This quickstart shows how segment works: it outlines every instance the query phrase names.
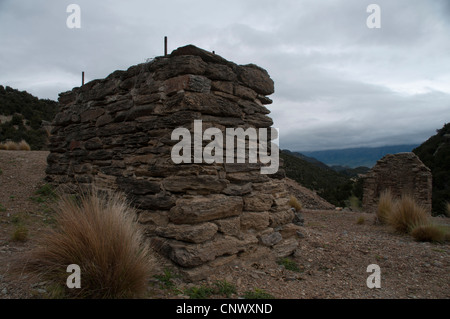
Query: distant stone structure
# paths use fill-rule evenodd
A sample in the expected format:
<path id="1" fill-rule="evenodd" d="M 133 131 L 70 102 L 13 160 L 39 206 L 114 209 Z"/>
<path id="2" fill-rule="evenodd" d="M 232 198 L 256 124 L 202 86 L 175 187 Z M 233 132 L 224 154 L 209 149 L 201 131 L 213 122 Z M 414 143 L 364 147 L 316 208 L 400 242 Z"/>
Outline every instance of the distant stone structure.
<path id="1" fill-rule="evenodd" d="M 280 257 L 290 255 L 298 246 L 297 226 L 293 224 L 294 212 L 288 207 L 289 195 L 283 181 L 284 171 L 271 175 L 260 174 L 260 163 L 210 163 L 174 164 L 171 158 L 171 149 L 178 141 L 171 140 L 171 133 L 175 128 L 182 127 L 192 130 L 194 120 L 203 120 L 203 129 L 210 127 L 227 128 L 269 128 L 273 123 L 264 104 L 273 103 L 266 95 L 274 93 L 274 83 L 265 70 L 255 65 L 237 65 L 209 52 L 190 45 L 177 49 L 167 56 L 156 58 L 149 62 L 133 66 L 125 71 L 115 71 L 103 80 L 96 80 L 59 95 L 61 110 L 52 123 L 47 170 L 47 181 L 73 191 L 90 185 L 124 192 L 139 211 L 139 219 L 156 249 L 176 264 L 192 278 L 201 278 L 216 266 L 251 252 L 270 253 Z"/>
<path id="2" fill-rule="evenodd" d="M 432 206 L 432 175 L 430 169 L 424 165 L 418 157 L 413 152 L 405 152 L 407 153 L 389 154 L 380 159 L 365 177 L 363 189 L 363 208 L 368 211 L 375 212 L 377 208 L 379 197 L 382 191 L 386 189 L 390 190 L 393 196 L 399 198 L 403 194 L 410 194 L 417 202 L 425 207 L 430 213 Z"/>

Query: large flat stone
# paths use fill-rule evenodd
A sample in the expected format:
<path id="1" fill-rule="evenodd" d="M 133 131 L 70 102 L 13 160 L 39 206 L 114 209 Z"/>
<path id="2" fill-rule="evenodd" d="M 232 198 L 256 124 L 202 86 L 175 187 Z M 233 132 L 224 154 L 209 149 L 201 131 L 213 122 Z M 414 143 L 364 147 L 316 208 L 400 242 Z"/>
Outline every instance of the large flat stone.
<path id="1" fill-rule="evenodd" d="M 232 196 L 228 196 L 220 194 L 212 194 L 214 195 L 202 196 L 184 196 L 176 201 L 176 206 L 171 209 L 169 215 L 170 221 L 177 224 L 194 224 L 233 216 L 237 216 L 241 214 L 243 206 L 243 201 L 241 197 Z"/>
<path id="2" fill-rule="evenodd" d="M 170 224 L 164 227 L 158 227 L 156 230 L 156 234 L 166 238 L 170 238 L 182 241 L 194 243 L 201 243 L 206 241 L 212 238 L 216 233 L 219 227 L 213 223 L 207 222 L 202 224 L 190 225 L 180 225 Z"/>
<path id="3" fill-rule="evenodd" d="M 171 176 L 163 180 L 162 184 L 166 190 L 173 192 L 186 192 L 191 190 L 200 192 L 205 193 L 218 193 L 225 189 L 228 183 L 228 181 L 224 179 L 220 179 L 216 176 L 209 175 L 191 176 Z"/>

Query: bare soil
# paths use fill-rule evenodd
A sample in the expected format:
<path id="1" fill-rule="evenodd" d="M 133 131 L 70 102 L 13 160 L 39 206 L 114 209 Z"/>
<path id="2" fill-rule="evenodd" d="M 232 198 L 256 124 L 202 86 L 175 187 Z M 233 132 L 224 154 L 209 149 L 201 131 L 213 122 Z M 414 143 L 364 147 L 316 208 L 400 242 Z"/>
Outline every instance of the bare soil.
<path id="1" fill-rule="evenodd" d="M 450 299 L 449 244 L 417 243 L 411 236 L 396 234 L 387 226 L 374 224 L 374 215 L 362 212 L 306 209 L 301 212 L 305 220 L 299 247 L 293 256 L 288 258 L 298 266 L 298 271 L 288 270 L 268 255 L 258 258 L 236 259 L 218 269 L 206 280 L 190 283 L 178 277 L 172 278 L 173 287 L 163 286 L 163 279 L 152 278 L 149 283 L 148 298 L 189 298 L 185 290 L 193 287 L 212 286 L 219 280 L 231 283 L 237 290 L 230 298 L 240 298 L 248 291 L 259 289 L 277 298 L 286 299 L 337 298 L 351 299 L 368 298 L 408 299 L 419 298 Z M 27 274 L 18 274 L 11 272 L 12 262 L 32 248 L 43 231 L 52 225 L 51 204 L 35 192 L 44 184 L 47 151 L 0 151 L 0 299 L 47 298 L 48 294 L 46 283 L 37 281 Z M 381 288 L 368 288 L 366 282 L 371 273 L 367 272 L 367 267 L 372 264 L 379 265 L 381 272 Z M 176 275 L 176 270 L 159 258 L 155 274 L 164 275 L 164 269 L 168 269 Z M 28 231 L 27 238 L 24 242 L 13 240 L 14 232 L 20 227 Z M 434 222 L 450 225 L 449 218 L 433 217 Z M 213 295 L 209 298 L 224 298 L 219 295 Z"/>

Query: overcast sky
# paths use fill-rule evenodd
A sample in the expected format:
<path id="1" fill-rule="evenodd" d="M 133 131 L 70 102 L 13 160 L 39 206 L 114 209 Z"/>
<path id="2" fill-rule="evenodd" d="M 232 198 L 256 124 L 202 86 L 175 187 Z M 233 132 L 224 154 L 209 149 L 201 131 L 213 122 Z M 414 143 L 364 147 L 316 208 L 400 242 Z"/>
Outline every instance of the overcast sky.
<path id="1" fill-rule="evenodd" d="M 80 85 L 82 71 L 86 72 L 86 81 L 105 77 L 114 71 L 127 68 L 163 53 L 163 37 L 169 37 L 169 52 L 181 46 L 192 44 L 220 55 L 228 60 L 241 64 L 254 63 L 266 69 L 275 83 L 275 93 L 270 96 L 274 102 L 269 106 L 275 127 L 280 128 L 280 147 L 296 151 L 306 151 L 354 147 L 421 143 L 450 120 L 450 0 L 295 0 L 290 1 L 256 0 L 125 1 L 113 0 L 92 1 L 72 0 L 0 0 L 0 84 L 27 91 L 40 98 L 57 99 L 59 93 Z M 73 3 L 81 7 L 81 28 L 69 29 L 65 23 L 70 14 L 66 12 L 67 6 Z M 371 3 L 378 4 L 381 9 L 381 28 L 368 28 L 366 22 L 371 13 L 366 10 Z"/>

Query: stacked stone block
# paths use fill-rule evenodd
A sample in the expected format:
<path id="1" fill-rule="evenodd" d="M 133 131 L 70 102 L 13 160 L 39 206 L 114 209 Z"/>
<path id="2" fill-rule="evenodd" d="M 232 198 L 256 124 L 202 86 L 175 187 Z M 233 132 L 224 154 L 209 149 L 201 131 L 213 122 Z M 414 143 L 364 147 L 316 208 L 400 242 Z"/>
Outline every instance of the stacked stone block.
<path id="1" fill-rule="evenodd" d="M 104 79 L 92 81 L 80 87 L 59 95 L 61 110 L 55 117 L 50 139 L 47 173 L 48 181 L 71 192 L 93 185 L 103 189 L 117 190 L 125 193 L 132 204 L 138 208 L 140 221 L 156 249 L 185 270 L 202 269 L 196 274 L 204 274 L 203 270 L 230 260 L 241 254 L 263 247 L 277 256 L 287 256 L 296 249 L 298 242 L 296 231 L 298 226 L 291 224 L 295 214 L 288 206 L 289 195 L 283 182 L 283 170 L 273 175 L 263 175 L 260 171 L 261 163 L 174 163 L 171 158 L 171 149 L 178 141 L 170 139 L 174 128 L 183 127 L 192 131 L 194 120 L 203 120 L 203 130 L 209 127 L 226 128 L 269 128 L 273 123 L 265 106 L 273 102 L 266 96 L 274 93 L 274 84 L 265 70 L 255 65 L 238 65 L 190 44 L 174 51 L 170 55 L 156 58 L 149 62 L 133 66 L 125 71 L 116 71 Z"/>
<path id="2" fill-rule="evenodd" d="M 431 170 L 423 164 L 419 158 L 413 152 L 405 152 L 407 153 L 389 154 L 380 159 L 364 178 L 363 195 L 363 208 L 368 211 L 375 212 L 377 208 L 380 194 L 385 190 L 390 190 L 394 198 L 400 198 L 403 194 L 411 196 L 428 211 L 431 212 L 432 198 L 432 177 Z"/>

